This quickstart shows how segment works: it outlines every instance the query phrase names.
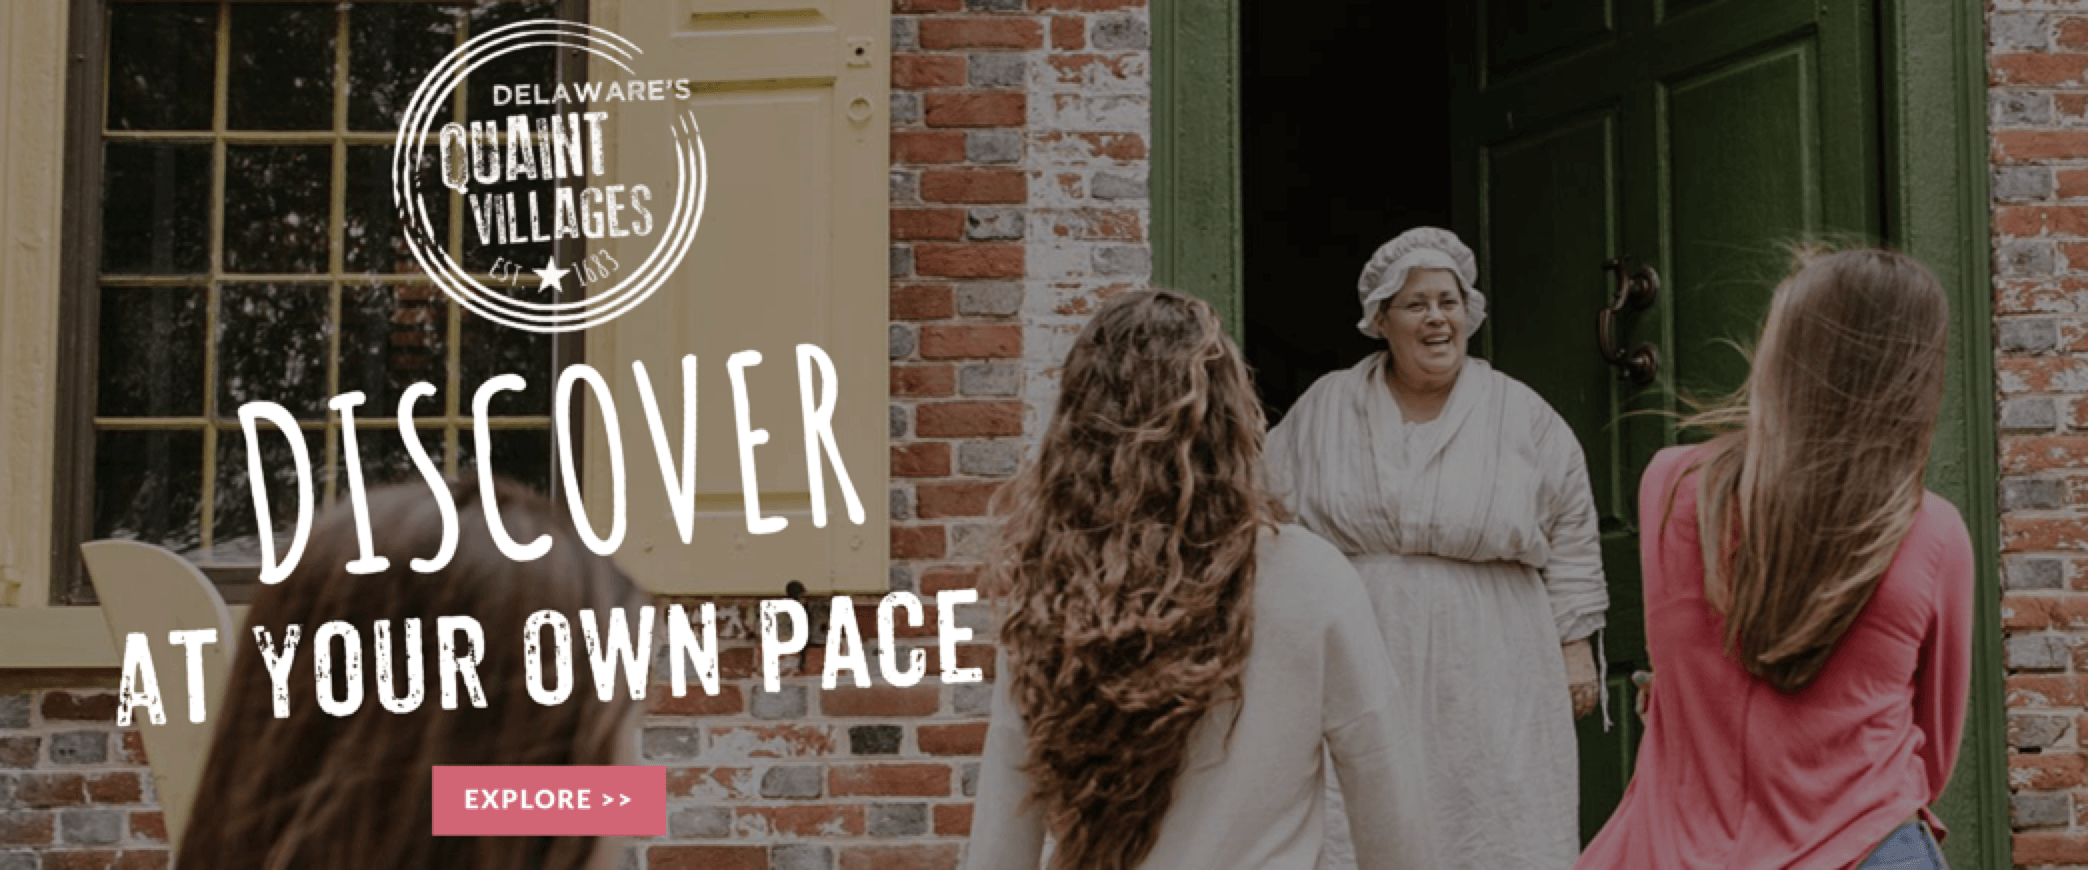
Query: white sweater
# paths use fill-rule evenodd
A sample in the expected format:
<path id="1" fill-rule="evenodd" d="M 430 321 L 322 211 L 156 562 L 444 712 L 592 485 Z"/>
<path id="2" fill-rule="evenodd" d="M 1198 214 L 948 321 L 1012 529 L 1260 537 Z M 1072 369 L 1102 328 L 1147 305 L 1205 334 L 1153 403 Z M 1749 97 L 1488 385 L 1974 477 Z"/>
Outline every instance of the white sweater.
<path id="1" fill-rule="evenodd" d="M 1368 599 L 1346 557 L 1303 527 L 1285 526 L 1278 535 L 1264 532 L 1259 545 L 1253 633 L 1236 727 L 1233 703 L 1213 710 L 1193 735 L 1188 763 L 1175 785 L 1175 800 L 1142 867 L 1205 870 L 1313 870 L 1323 839 L 1325 758 L 1331 757 L 1343 790 L 1361 870 L 1424 870 L 1435 866 L 1422 735 L 1412 710 L 1396 708 L 1397 684 Z M 967 870 L 1038 870 L 1046 834 L 1023 769 L 1028 734 L 1003 670 L 995 688 L 992 720 L 981 766 Z"/>

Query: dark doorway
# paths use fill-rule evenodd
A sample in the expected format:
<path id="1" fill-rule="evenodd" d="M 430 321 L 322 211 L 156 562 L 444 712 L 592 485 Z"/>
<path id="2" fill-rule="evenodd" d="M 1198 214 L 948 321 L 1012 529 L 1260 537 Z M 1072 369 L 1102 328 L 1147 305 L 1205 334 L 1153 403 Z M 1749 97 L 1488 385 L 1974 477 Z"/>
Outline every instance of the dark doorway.
<path id="1" fill-rule="evenodd" d="M 1271 416 L 1279 416 L 1321 373 L 1353 364 L 1381 344 L 1358 333 L 1357 276 L 1376 247 L 1414 225 L 1451 226 L 1451 66 L 1445 9 L 1437 4 L 1342 4 L 1305 17 L 1266 3 L 1243 3 L 1242 12 L 1242 189 L 1245 215 L 1244 348 Z"/>

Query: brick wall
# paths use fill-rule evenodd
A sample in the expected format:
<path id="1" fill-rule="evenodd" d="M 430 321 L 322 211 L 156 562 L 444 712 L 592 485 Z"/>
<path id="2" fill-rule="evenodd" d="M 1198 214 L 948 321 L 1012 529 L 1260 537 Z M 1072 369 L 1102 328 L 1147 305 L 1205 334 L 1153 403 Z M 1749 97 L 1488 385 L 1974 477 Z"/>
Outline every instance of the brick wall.
<path id="1" fill-rule="evenodd" d="M 114 729 L 116 701 L 112 692 L 49 691 L 0 695 L 0 870 L 152 870 L 169 866 L 165 822 L 152 802 L 152 783 L 138 733 Z"/>
<path id="2" fill-rule="evenodd" d="M 1147 245 L 1148 23 L 1144 0 L 894 0 L 891 201 L 892 587 L 922 593 L 974 586 L 991 530 L 985 517 L 988 498 L 1019 464 L 1052 400 L 1056 364 L 1099 297 L 1146 281 L 1151 259 Z M 760 691 L 747 602 L 724 602 L 719 615 L 726 685 L 720 696 L 673 699 L 656 686 L 640 738 L 647 762 L 668 766 L 669 836 L 637 845 L 631 866 L 663 870 L 945 870 L 960 862 L 991 691 L 985 684 L 820 690 L 821 650 L 785 664 L 790 676 L 777 694 Z M 115 729 L 112 691 L 73 690 L 0 694 L 0 870 L 167 867 L 165 836 L 136 734 Z M 982 603 L 959 616 L 982 640 L 959 649 L 960 665 L 991 670 L 990 607 Z M 924 629 L 904 642 L 929 648 L 931 669 L 938 672 L 932 611 Z"/>
<path id="3" fill-rule="evenodd" d="M 2088 77 L 2088 2 L 2017 2 L 1990 5 L 1989 52 L 1994 211 L 1996 348 L 2000 414 L 2002 537 L 2010 778 L 2015 861 L 2018 866 L 2088 866 L 2088 657 L 2088 488 L 2079 470 L 2088 466 Z"/>

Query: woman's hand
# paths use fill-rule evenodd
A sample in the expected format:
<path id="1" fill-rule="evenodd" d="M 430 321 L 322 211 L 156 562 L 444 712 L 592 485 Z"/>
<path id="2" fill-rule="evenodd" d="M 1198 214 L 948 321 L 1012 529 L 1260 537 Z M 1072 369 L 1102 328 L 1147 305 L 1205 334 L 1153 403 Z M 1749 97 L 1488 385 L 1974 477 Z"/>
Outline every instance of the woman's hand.
<path id="1" fill-rule="evenodd" d="M 1562 648 L 1566 666 L 1566 680 L 1571 693 L 1574 717 L 1578 718 L 1595 711 L 1600 699 L 1599 675 L 1594 659 L 1592 645 L 1588 638 L 1564 644 Z"/>

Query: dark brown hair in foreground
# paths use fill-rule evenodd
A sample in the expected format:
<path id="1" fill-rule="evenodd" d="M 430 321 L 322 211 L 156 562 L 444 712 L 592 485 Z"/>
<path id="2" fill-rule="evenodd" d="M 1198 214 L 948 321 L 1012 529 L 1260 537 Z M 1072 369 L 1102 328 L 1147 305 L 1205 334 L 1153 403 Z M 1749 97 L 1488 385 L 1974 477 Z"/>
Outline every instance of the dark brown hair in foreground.
<path id="1" fill-rule="evenodd" d="M 638 706 L 625 698 L 603 704 L 587 683 L 585 655 L 575 655 L 574 692 L 559 706 L 539 706 L 527 693 L 520 633 L 530 613 L 547 608 L 565 613 L 579 644 L 579 610 L 593 608 L 605 627 L 609 608 L 627 607 L 633 623 L 648 598 L 608 560 L 591 554 L 576 536 L 564 511 L 518 485 L 501 482 L 496 489 L 501 518 L 513 539 L 526 542 L 545 532 L 555 541 L 545 558 L 517 564 L 498 551 L 488 532 L 480 485 L 468 479 L 449 486 L 457 505 L 460 534 L 453 560 L 430 576 L 411 572 L 409 560 L 435 556 L 442 531 L 436 504 L 424 485 L 400 485 L 369 493 L 375 551 L 391 561 L 384 573 L 354 577 L 342 567 L 358 555 L 354 521 L 345 503 L 317 519 L 309 548 L 290 577 L 258 593 L 246 625 L 267 628 L 280 650 L 286 624 L 304 626 L 289 682 L 289 718 L 273 718 L 269 678 L 250 634 L 229 639 L 238 649 L 194 813 L 176 864 L 186 870 L 324 870 L 379 867 L 477 870 L 586 867 L 597 841 L 570 837 L 435 838 L 431 834 L 432 765 L 613 765 Z M 312 641 L 321 624 L 344 620 L 360 632 L 365 686 L 361 709 L 339 718 L 319 709 L 312 664 Z M 468 615 L 481 622 L 488 648 L 478 667 L 488 707 L 473 709 L 460 685 L 457 710 L 441 708 L 437 617 Z M 375 684 L 374 625 L 390 620 L 396 692 L 406 692 L 405 618 L 420 618 L 425 695 L 417 711 L 398 715 L 382 707 Z"/>
<path id="2" fill-rule="evenodd" d="M 1690 419 L 1698 427 L 1720 432 L 1701 465 L 1698 501 L 1707 597 L 1726 617 L 1726 650 L 1746 669 L 1788 693 L 1809 685 L 1874 592 L 1913 523 L 1924 496 L 1923 476 L 1943 395 L 1949 314 L 1946 293 L 1928 269 L 1912 258 L 1889 251 L 1866 249 L 1800 257 L 1800 268 L 1776 290 L 1747 383 L 1732 403 Z"/>
<path id="3" fill-rule="evenodd" d="M 1053 867 L 1092 870 L 1130 869 L 1150 853 L 1184 764 L 1192 731 L 1216 706 L 1240 694 L 1251 637 L 1256 541 L 1261 528 L 1278 522 L 1282 509 L 1262 488 L 1260 453 L 1265 422 L 1245 366 L 1208 305 L 1177 292 L 1131 293 L 1108 304 L 1087 325 L 1067 358 L 1057 407 L 1035 460 L 1002 496 L 1007 519 L 993 571 L 994 591 L 1005 609 L 1000 629 L 1014 698 L 1031 736 L 1026 764 L 1047 826 L 1058 841 Z"/>

